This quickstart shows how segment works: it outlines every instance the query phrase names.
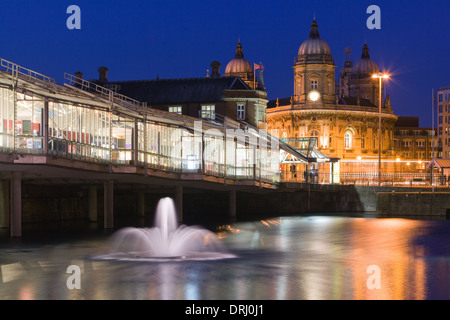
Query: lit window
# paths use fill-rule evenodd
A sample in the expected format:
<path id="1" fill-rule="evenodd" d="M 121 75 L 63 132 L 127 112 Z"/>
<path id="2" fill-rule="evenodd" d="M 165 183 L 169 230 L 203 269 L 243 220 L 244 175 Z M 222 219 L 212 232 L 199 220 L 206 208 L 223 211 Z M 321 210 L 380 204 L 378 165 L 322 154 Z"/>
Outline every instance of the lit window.
<path id="1" fill-rule="evenodd" d="M 168 111 L 173 113 L 182 114 L 182 106 L 169 106 Z"/>
<path id="2" fill-rule="evenodd" d="M 344 141 L 345 149 L 351 149 L 352 147 L 352 133 L 350 131 L 346 131 L 344 137 Z"/>
<path id="3" fill-rule="evenodd" d="M 204 119 L 215 120 L 215 105 L 203 105 L 201 106 L 200 117 Z"/>
<path id="4" fill-rule="evenodd" d="M 237 107 L 237 120 L 245 120 L 245 105 L 241 104 L 238 104 Z"/>

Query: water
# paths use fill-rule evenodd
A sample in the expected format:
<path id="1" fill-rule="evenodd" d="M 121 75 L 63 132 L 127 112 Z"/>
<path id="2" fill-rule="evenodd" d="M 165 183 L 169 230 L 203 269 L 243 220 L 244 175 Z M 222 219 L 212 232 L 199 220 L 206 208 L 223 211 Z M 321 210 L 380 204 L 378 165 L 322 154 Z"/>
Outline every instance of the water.
<path id="1" fill-rule="evenodd" d="M 3 241 L 0 246 L 0 299 L 35 299 L 58 300 L 80 299 L 97 300 L 163 300 L 167 299 L 190 300 L 341 300 L 393 299 L 398 300 L 450 299 L 450 221 L 413 220 L 397 218 L 385 219 L 317 215 L 305 217 L 283 217 L 221 226 L 214 233 L 233 258 L 208 260 L 170 259 L 103 260 L 95 258 L 110 252 L 111 234 L 93 233 L 77 238 L 58 237 L 52 240 L 32 241 Z M 70 264 L 80 267 L 80 289 L 69 289 L 67 285 L 72 274 L 66 273 Z M 371 276 L 379 276 L 380 289 L 370 289 L 368 281 Z M 379 274 L 367 273 L 371 266 L 377 266 Z"/>

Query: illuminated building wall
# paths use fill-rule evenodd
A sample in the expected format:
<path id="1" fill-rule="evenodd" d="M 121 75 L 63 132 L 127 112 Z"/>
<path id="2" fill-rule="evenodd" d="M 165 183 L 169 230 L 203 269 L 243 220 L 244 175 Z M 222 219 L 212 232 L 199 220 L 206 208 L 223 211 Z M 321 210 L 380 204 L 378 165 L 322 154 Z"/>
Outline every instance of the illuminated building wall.
<path id="1" fill-rule="evenodd" d="M 437 156 L 444 158 L 450 158 L 450 86 L 440 88 L 438 92 L 437 97 L 437 123 L 438 133 L 437 131 L 438 141 L 439 145 L 442 146 L 442 154 Z"/>

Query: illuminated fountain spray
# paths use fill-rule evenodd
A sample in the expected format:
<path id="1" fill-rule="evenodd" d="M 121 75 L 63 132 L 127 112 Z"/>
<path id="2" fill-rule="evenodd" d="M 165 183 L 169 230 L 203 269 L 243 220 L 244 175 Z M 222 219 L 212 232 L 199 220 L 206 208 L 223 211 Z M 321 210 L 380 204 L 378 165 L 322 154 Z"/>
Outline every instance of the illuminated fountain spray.
<path id="1" fill-rule="evenodd" d="M 184 225 L 178 226 L 176 212 L 174 203 L 171 198 L 162 198 L 158 203 L 155 215 L 155 226 L 151 228 L 139 228 L 129 227 L 121 229 L 112 235 L 111 240 L 112 253 L 101 257 L 105 259 L 136 260 L 148 259 L 150 260 L 159 259 L 187 259 L 196 260 L 229 258 L 234 256 L 227 253 L 226 249 L 218 237 L 211 231 L 198 227 L 191 227 Z"/>

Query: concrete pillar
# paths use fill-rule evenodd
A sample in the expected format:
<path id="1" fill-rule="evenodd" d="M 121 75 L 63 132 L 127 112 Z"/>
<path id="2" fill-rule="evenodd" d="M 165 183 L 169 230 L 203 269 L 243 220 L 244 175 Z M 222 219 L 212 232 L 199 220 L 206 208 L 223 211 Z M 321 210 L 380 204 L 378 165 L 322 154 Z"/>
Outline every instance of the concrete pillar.
<path id="1" fill-rule="evenodd" d="M 230 192 L 229 190 L 229 217 L 232 222 L 235 222 L 236 220 L 236 211 L 237 213 L 236 206 L 236 192 L 235 190 L 231 190 Z"/>
<path id="2" fill-rule="evenodd" d="M 9 202 L 10 198 L 9 187 L 9 181 L 0 181 L 0 228 L 9 228 L 10 224 L 10 206 Z"/>
<path id="3" fill-rule="evenodd" d="M 331 162 L 330 169 L 331 173 L 330 171 L 331 179 L 331 181 L 330 181 L 332 185 L 334 182 L 334 164 L 335 163 Z"/>
<path id="4" fill-rule="evenodd" d="M 22 190 L 21 186 L 22 182 L 21 177 L 21 172 L 13 171 L 11 175 L 10 200 L 11 198 L 11 214 L 10 229 L 10 233 L 11 237 L 21 237 L 22 233 L 22 215 L 21 196 Z"/>
<path id="5" fill-rule="evenodd" d="M 114 224 L 114 204 L 113 206 L 114 200 L 114 194 L 113 190 L 114 184 L 113 180 L 109 180 L 105 182 L 104 183 L 104 227 L 105 229 L 109 229 L 113 228 Z"/>
<path id="6" fill-rule="evenodd" d="M 178 222 L 181 223 L 183 222 L 183 188 L 181 185 L 177 185 L 179 186 L 176 186 L 175 197 L 175 202 L 178 218 Z"/>
<path id="7" fill-rule="evenodd" d="M 145 217 L 145 193 L 142 191 L 141 191 L 137 193 L 137 216 L 140 218 Z"/>
<path id="8" fill-rule="evenodd" d="M 97 186 L 89 186 L 89 212 L 88 214 L 90 223 L 91 222 L 96 222 L 98 219 L 98 207 L 97 194 L 98 190 Z"/>

